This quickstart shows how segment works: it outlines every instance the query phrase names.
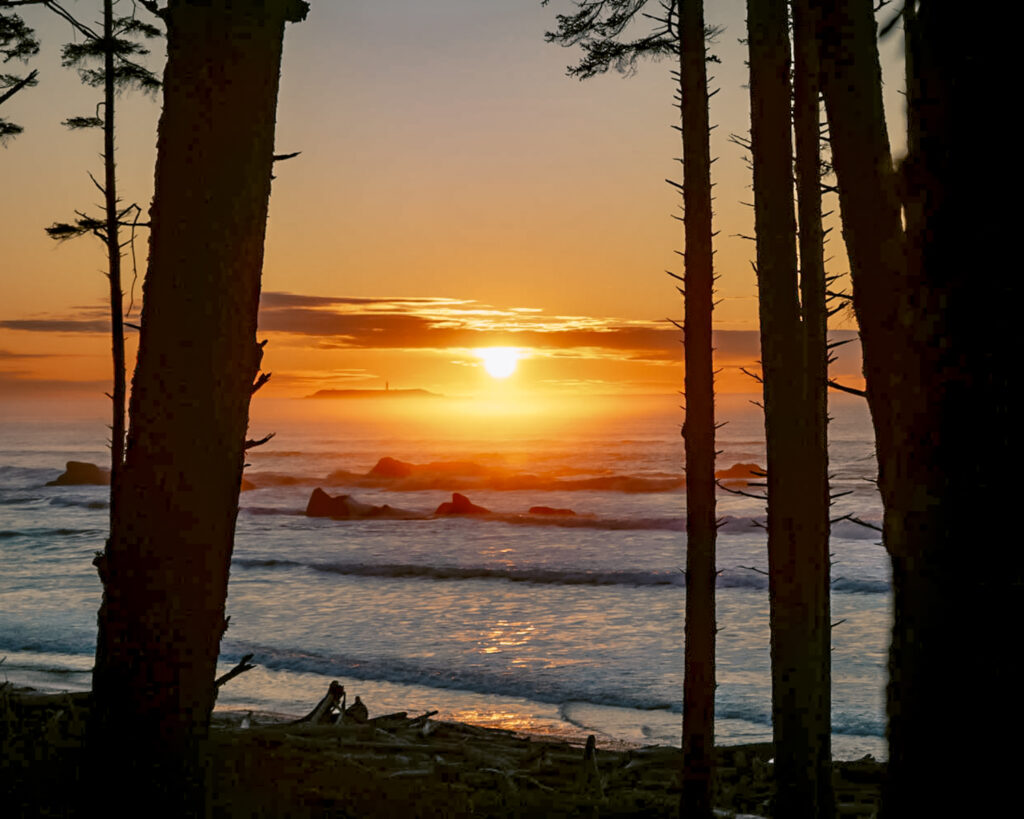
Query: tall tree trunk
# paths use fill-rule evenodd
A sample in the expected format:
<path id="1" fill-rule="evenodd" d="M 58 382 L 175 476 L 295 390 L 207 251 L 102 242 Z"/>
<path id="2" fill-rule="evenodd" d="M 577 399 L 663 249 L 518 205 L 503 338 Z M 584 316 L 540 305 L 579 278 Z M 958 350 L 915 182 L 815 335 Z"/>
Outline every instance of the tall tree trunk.
<path id="1" fill-rule="evenodd" d="M 803 400 L 806 411 L 806 446 L 798 453 L 803 459 L 805 493 L 801 515 L 808 550 L 814 550 L 803 558 L 806 579 L 818 585 L 818 595 L 811 598 L 815 608 L 810 614 L 811 639 L 819 644 L 815 658 L 819 679 L 816 697 L 806 711 L 809 729 L 815 731 L 819 816 L 832 817 L 834 813 L 831 767 L 831 695 L 830 526 L 830 500 L 828 466 L 828 368 L 826 282 L 821 199 L 820 70 L 817 41 L 817 5 L 809 0 L 793 0 L 794 80 L 793 112 L 800 268 L 804 390 Z"/>
<path id="2" fill-rule="evenodd" d="M 115 149 L 115 87 L 112 0 L 104 0 L 104 147 L 104 183 L 106 234 L 111 322 L 113 381 L 112 395 L 110 524 L 112 529 L 117 513 L 117 494 L 124 454 L 126 425 L 126 384 L 121 275 L 121 250 L 120 246 Z"/>
<path id="3" fill-rule="evenodd" d="M 284 23 L 304 16 L 307 5 L 289 0 L 172 0 L 166 12 L 168 60 L 164 78 L 164 105 L 159 127 L 149 266 L 145 282 L 140 344 L 130 404 L 131 423 L 111 538 L 98 564 L 104 588 L 94 678 L 94 705 L 90 739 L 97 766 L 96 783 L 108 799 L 145 805 L 145 812 L 179 816 L 202 815 L 205 787 L 201 760 L 215 694 L 215 667 L 226 622 L 224 612 L 245 444 L 249 401 L 262 354 L 255 335 L 273 150 L 275 114 Z"/>
<path id="4" fill-rule="evenodd" d="M 774 815 L 790 817 L 819 817 L 820 769 L 829 732 L 827 701 L 823 704 L 822 673 L 824 643 L 821 635 L 825 588 L 821 580 L 823 544 L 819 517 L 808 515 L 807 495 L 821 489 L 809 471 L 807 431 L 812 420 L 805 387 L 809 377 L 798 293 L 796 231 L 793 202 L 793 164 L 787 0 L 747 0 L 750 69 L 751 122 L 761 346 L 767 450 L 768 524 L 773 727 L 777 789 Z"/>
<path id="5" fill-rule="evenodd" d="M 1014 755 L 988 751 L 1020 730 L 1017 683 L 1005 624 L 1018 622 L 1024 567 L 1005 514 L 1015 503 L 1000 464 L 1006 453 L 1020 451 L 1019 425 L 1010 408 L 1010 390 L 1017 295 L 1010 282 L 1016 276 L 1002 257 L 1007 216 L 990 206 L 1003 182 L 978 160 L 990 148 L 984 124 L 992 111 L 985 89 L 1014 56 L 1008 43 L 964 37 L 962 10 L 933 2 L 911 4 L 904 19 L 908 25 L 908 153 L 898 176 L 893 172 L 882 109 L 879 68 L 871 3 L 852 0 L 829 0 L 822 30 L 826 72 L 825 96 L 862 341 L 868 398 L 876 433 L 880 489 L 885 510 L 883 538 L 892 562 L 894 616 L 888 694 L 889 775 L 883 798 L 883 816 L 996 815 L 1008 801 Z M 936 771 L 948 765 L 952 748 L 956 773 L 936 784 Z M 898 189 L 902 188 L 906 234 L 901 224 Z"/>
<path id="6" fill-rule="evenodd" d="M 684 330 L 686 414 L 684 430 L 686 459 L 687 537 L 683 733 L 683 786 L 680 813 L 691 819 L 711 817 L 712 756 L 714 751 L 716 530 L 715 437 L 714 394 L 712 354 L 713 264 L 709 121 L 703 0 L 679 0 L 680 104 L 683 143 L 685 238 L 685 301 Z"/>

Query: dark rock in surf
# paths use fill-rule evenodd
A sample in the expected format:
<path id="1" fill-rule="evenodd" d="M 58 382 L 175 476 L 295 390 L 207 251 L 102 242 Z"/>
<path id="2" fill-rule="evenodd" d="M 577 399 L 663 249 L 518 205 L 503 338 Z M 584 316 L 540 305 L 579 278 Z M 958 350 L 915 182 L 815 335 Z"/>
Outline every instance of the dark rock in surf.
<path id="1" fill-rule="evenodd" d="M 715 473 L 716 478 L 723 479 L 738 479 L 763 478 L 766 471 L 763 467 L 753 463 L 737 463 L 726 469 L 720 470 Z"/>
<path id="2" fill-rule="evenodd" d="M 396 478 L 404 478 L 410 476 L 415 470 L 415 465 L 386 456 L 379 459 L 376 465 L 367 473 L 369 477 Z"/>
<path id="3" fill-rule="evenodd" d="M 554 508 L 546 506 L 534 506 L 529 509 L 529 514 L 534 515 L 561 516 L 575 516 L 576 513 L 573 510 L 564 508 Z"/>
<path id="4" fill-rule="evenodd" d="M 331 496 L 319 488 L 315 488 L 312 493 L 306 508 L 305 515 L 313 517 L 330 517 L 339 518 L 362 517 L 371 514 L 376 507 L 356 501 L 349 495 Z"/>
<path id="5" fill-rule="evenodd" d="M 467 497 L 459 493 L 453 493 L 451 502 L 447 502 L 440 504 L 433 514 L 438 515 L 458 515 L 489 514 L 490 510 L 473 504 Z"/>
<path id="6" fill-rule="evenodd" d="M 318 517 L 331 517 L 336 513 L 335 511 L 338 507 L 337 501 L 343 501 L 345 495 L 340 498 L 334 498 L 330 496 L 320 488 L 315 488 L 312 493 L 307 505 L 305 512 L 305 516 Z"/>
<path id="7" fill-rule="evenodd" d="M 55 480 L 47 482 L 46 486 L 82 485 L 110 485 L 110 474 L 108 470 L 91 463 L 70 461 L 66 463 L 66 471 Z"/>
<path id="8" fill-rule="evenodd" d="M 394 507 L 387 504 L 377 506 L 357 501 L 349 495 L 331 496 L 321 489 L 316 487 L 312 493 L 305 512 L 306 516 L 348 519 L 377 518 L 412 519 L 423 518 L 423 513 Z"/>

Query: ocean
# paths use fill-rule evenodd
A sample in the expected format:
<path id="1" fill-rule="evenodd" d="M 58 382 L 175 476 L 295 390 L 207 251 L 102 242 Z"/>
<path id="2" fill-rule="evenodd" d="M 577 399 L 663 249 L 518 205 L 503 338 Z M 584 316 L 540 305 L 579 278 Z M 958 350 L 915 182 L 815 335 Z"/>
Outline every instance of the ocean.
<path id="1" fill-rule="evenodd" d="M 685 515 L 679 397 L 579 398 L 561 400 L 351 399 L 278 399 L 254 397 L 250 437 L 276 432 L 269 444 L 251 451 L 241 498 L 228 601 L 230 627 L 221 645 L 224 670 L 251 652 L 259 665 L 222 688 L 218 708 L 303 715 L 337 679 L 375 713 L 440 711 L 437 717 L 578 739 L 592 733 L 606 743 L 681 744 Z M 103 544 L 108 520 L 105 486 L 48 486 L 70 460 L 107 464 L 105 406 L 0 400 L 0 679 L 52 691 L 88 689 L 101 590 L 91 559 Z M 889 563 L 876 531 L 842 519 L 832 531 L 833 757 L 884 756 L 884 691 L 891 612 Z M 716 730 L 719 745 L 771 739 L 767 565 L 763 502 L 720 490 Z M 880 523 L 872 434 L 865 404 L 850 396 L 832 396 L 830 450 L 833 492 L 847 492 L 834 504 L 834 514 Z M 764 465 L 763 425 L 751 396 L 723 396 L 718 400 L 720 470 L 741 462 Z M 384 517 L 341 520 L 304 516 L 310 493 L 315 489 L 405 511 L 407 520 Z M 434 517 L 431 513 L 457 491 L 492 513 L 473 517 Z M 397 477 L 370 474 L 385 456 L 403 462 Z M 574 511 L 573 515 L 529 514 L 536 505 Z"/>

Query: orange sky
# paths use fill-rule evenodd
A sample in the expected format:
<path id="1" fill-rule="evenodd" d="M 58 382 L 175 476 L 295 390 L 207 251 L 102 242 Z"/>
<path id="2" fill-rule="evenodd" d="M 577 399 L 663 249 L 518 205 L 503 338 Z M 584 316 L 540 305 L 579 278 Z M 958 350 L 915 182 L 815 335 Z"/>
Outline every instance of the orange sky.
<path id="1" fill-rule="evenodd" d="M 274 372 L 267 394 L 304 395 L 321 388 L 422 388 L 453 395 L 485 394 L 496 387 L 474 351 L 478 347 L 515 346 L 524 355 L 504 388 L 528 392 L 668 393 L 682 386 L 680 334 L 664 319 L 681 315 L 680 300 L 664 269 L 680 272 L 678 194 L 662 180 L 680 176 L 669 64 L 643 64 L 632 79 L 611 74 L 581 83 L 563 75 L 576 53 L 542 42 L 567 2 L 444 0 L 427 4 L 408 0 L 313 1 L 309 20 L 287 30 L 278 123 L 277 150 L 303 153 L 276 170 L 267 241 L 260 337 L 270 338 L 264 366 Z M 102 246 L 88 237 L 58 245 L 44 236 L 43 227 L 99 200 L 86 172 L 100 173 L 99 134 L 63 130 L 60 119 L 93 111 L 97 95 L 59 65 L 59 45 L 71 39 L 68 27 L 40 9 L 21 10 L 43 39 L 43 51 L 33 62 L 42 82 L 3 105 L 4 116 L 23 125 L 26 132 L 0 149 L 4 251 L 0 267 L 0 394 L 104 392 L 109 375 Z M 738 236 L 752 233 L 750 179 L 742 151 L 727 136 L 747 130 L 742 0 L 708 3 L 708 22 L 727 27 L 714 48 L 723 64 L 711 68 L 721 92 L 713 99 L 717 245 L 720 388 L 727 392 L 757 389 L 737 368 L 757 360 L 754 244 Z M 124 202 L 150 200 L 158 101 L 133 94 L 122 97 L 118 156 Z M 902 120 L 897 35 L 884 44 L 891 131 L 898 131 Z M 859 358 L 848 344 L 833 373 L 847 381 L 857 378 Z M 84 19 L 97 19 L 99 2 L 80 0 L 69 5 Z M 834 273 L 846 269 L 837 229 L 832 247 Z M 833 326 L 849 331 L 853 323 L 840 316 Z M 144 269 L 144 231 L 136 249 Z"/>

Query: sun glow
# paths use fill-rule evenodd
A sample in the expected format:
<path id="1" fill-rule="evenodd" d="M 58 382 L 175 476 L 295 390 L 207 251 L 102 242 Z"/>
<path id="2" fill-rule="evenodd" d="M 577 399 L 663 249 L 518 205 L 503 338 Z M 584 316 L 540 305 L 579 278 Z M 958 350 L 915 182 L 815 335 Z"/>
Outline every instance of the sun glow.
<path id="1" fill-rule="evenodd" d="M 484 368 L 492 377 L 502 379 L 511 376 L 516 369 L 520 356 L 519 351 L 515 348 L 495 347 L 493 348 L 481 348 L 476 351 L 476 355 L 482 360 Z"/>

